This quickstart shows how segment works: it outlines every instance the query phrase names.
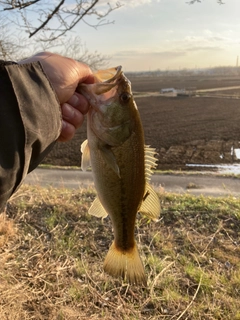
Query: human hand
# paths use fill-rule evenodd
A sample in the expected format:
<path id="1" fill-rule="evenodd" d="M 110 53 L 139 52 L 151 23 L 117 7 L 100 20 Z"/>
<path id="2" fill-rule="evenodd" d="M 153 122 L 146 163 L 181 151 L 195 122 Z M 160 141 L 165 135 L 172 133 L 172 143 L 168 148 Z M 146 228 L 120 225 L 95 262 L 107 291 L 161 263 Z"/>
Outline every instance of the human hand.
<path id="1" fill-rule="evenodd" d="M 72 59 L 48 52 L 42 52 L 17 63 L 22 64 L 30 63 L 38 61 L 41 63 L 42 67 L 54 89 L 61 105 L 63 123 L 62 124 L 62 130 L 58 140 L 64 142 L 72 139 L 75 133 L 76 129 L 80 127 L 83 123 L 84 115 L 88 112 L 89 106 L 88 102 L 84 96 L 75 92 L 76 88 L 79 83 L 94 83 L 94 78 L 89 67 L 85 64 Z"/>

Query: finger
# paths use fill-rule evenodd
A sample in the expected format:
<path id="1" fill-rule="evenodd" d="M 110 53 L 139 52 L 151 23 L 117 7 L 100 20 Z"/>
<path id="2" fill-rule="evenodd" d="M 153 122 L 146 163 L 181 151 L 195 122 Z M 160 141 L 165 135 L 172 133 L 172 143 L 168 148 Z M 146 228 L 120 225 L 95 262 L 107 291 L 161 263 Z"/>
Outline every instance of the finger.
<path id="1" fill-rule="evenodd" d="M 86 78 L 82 80 L 83 83 L 88 84 L 93 84 L 95 82 L 95 78 L 93 74 L 89 74 Z"/>
<path id="2" fill-rule="evenodd" d="M 82 124 L 84 120 L 84 115 L 78 110 L 69 104 L 67 103 L 65 103 L 61 106 L 62 110 L 62 116 L 63 120 L 64 120 L 72 125 L 76 128 L 79 128 Z"/>
<path id="3" fill-rule="evenodd" d="M 87 64 L 80 62 L 78 62 L 79 79 L 78 81 L 82 83 L 91 84 L 95 82 L 95 79 L 91 69 L 90 68 Z"/>
<path id="4" fill-rule="evenodd" d="M 82 95 L 76 92 L 75 92 L 73 96 L 66 102 L 71 105 L 78 110 L 83 114 L 85 115 L 88 111 L 89 109 L 89 104 L 85 97 Z"/>
<path id="5" fill-rule="evenodd" d="M 58 141 L 63 142 L 65 142 L 72 139 L 74 137 L 76 129 L 73 125 L 63 120 L 62 125 L 62 129 L 61 134 L 58 139 Z"/>

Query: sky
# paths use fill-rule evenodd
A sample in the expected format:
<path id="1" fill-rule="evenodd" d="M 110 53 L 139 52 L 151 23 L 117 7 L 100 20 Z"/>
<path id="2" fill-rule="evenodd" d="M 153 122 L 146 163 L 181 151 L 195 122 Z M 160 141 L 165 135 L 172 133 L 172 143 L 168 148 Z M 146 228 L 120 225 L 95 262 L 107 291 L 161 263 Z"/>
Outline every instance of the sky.
<path id="1" fill-rule="evenodd" d="M 110 66 L 121 65 L 125 71 L 172 70 L 207 68 L 218 66 L 236 66 L 237 57 L 240 53 L 240 0 L 224 0 L 225 5 L 219 5 L 216 0 L 202 0 L 202 3 L 196 3 L 192 5 L 188 5 L 186 0 L 119 0 L 124 6 L 114 11 L 106 18 L 114 23 L 99 27 L 97 29 L 90 27 L 82 22 L 74 29 L 74 33 L 80 37 L 90 52 L 97 52 L 111 57 Z M 113 6 L 115 1 L 109 1 Z"/>

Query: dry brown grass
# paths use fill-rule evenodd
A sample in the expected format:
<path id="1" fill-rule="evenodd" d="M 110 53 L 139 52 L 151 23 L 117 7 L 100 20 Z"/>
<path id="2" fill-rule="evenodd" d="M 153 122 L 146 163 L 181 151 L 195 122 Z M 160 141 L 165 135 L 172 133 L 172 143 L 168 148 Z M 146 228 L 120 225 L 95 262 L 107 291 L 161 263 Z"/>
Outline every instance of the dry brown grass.
<path id="1" fill-rule="evenodd" d="M 0 320 L 49 319 L 55 320 L 98 319 L 114 320 L 119 319 L 167 319 L 178 320 L 183 319 L 200 320 L 227 319 L 240 320 L 240 201 L 232 197 L 218 199 L 161 193 L 162 213 L 160 221 L 154 224 L 143 217 L 138 217 L 136 228 L 136 236 L 148 278 L 148 288 L 130 286 L 122 281 L 113 279 L 103 273 L 102 268 L 104 258 L 112 239 L 112 230 L 109 218 L 102 221 L 88 215 L 87 211 L 95 195 L 93 190 L 71 190 L 23 186 L 11 201 L 7 211 L 7 217 L 2 216 L 0 231 L 1 242 L 0 255 Z"/>
<path id="2" fill-rule="evenodd" d="M 0 248 L 11 238 L 15 235 L 15 231 L 13 221 L 8 219 L 5 214 L 6 213 L 2 213 L 0 216 Z"/>

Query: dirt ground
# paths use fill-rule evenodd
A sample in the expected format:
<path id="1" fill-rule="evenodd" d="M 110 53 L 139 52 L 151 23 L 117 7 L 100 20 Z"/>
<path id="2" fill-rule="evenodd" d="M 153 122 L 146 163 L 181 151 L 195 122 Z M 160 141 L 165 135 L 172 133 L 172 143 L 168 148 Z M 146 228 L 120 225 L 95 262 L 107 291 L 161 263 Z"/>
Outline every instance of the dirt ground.
<path id="1" fill-rule="evenodd" d="M 149 144 L 157 149 L 159 162 L 159 169 L 179 169 L 186 170 L 186 163 L 199 164 L 210 164 L 233 163 L 239 161 L 234 150 L 240 148 L 240 99 L 229 99 L 229 93 L 234 94 L 239 93 L 239 89 L 228 91 L 222 91 L 223 98 L 202 96 L 196 97 L 168 97 L 158 96 L 140 97 L 138 98 L 136 93 L 135 99 L 139 109 L 145 133 L 146 144 Z M 161 78 L 135 78 L 130 79 L 132 83 L 132 88 L 134 92 L 156 92 L 168 87 L 183 88 L 195 87 L 197 90 L 213 88 L 231 87 L 240 85 L 240 79 L 235 77 L 231 78 L 190 77 L 170 78 L 165 79 Z M 71 142 L 62 144 L 58 143 L 47 158 L 45 159 L 44 163 L 66 166 L 79 166 L 81 157 L 79 149 L 81 144 L 86 138 L 86 121 Z"/>

